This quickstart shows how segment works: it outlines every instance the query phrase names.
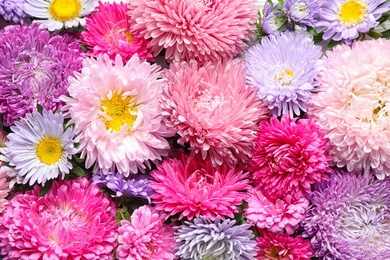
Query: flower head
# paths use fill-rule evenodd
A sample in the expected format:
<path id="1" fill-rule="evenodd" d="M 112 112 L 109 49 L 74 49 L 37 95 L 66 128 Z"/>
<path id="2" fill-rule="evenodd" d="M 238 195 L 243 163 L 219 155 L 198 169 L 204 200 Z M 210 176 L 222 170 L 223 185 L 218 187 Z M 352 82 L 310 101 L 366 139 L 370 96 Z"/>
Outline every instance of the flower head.
<path id="1" fill-rule="evenodd" d="M 284 32 L 286 33 L 272 35 L 262 38 L 261 43 L 253 46 L 248 50 L 246 61 L 247 72 L 246 74 L 248 82 L 258 88 L 259 95 L 273 112 L 274 116 L 279 116 L 283 114 L 289 113 L 291 117 L 301 114 L 301 110 L 306 112 L 306 104 L 311 101 L 312 92 L 315 92 L 318 85 L 316 78 L 320 71 L 321 67 L 321 60 L 319 60 L 322 53 L 321 47 L 315 46 L 311 38 L 302 34 L 298 34 L 291 32 Z"/>
<path id="2" fill-rule="evenodd" d="M 112 254 L 116 246 L 116 235 L 117 225 L 115 219 L 116 205 L 101 193 L 96 185 L 84 178 L 79 178 L 69 181 L 54 181 L 48 193 L 41 197 L 39 196 L 40 186 L 36 185 L 34 190 L 29 190 L 24 194 L 20 193 L 14 196 L 9 202 L 6 209 L 0 217 L 0 254 L 5 255 L 4 259 L 112 259 Z"/>
<path id="3" fill-rule="evenodd" d="M 320 0 L 285 0 L 284 5 L 284 9 L 289 19 L 294 22 L 300 25 L 301 28 L 306 29 L 306 26 L 316 27 L 320 4 Z"/>
<path id="4" fill-rule="evenodd" d="M 207 218 L 201 216 L 201 217 L 194 219 L 193 223 L 186 221 L 186 224 L 181 226 L 175 227 L 175 239 L 178 244 L 176 255 L 180 257 L 180 259 L 187 259 L 200 260 L 204 259 L 227 260 L 247 259 L 248 260 L 255 259 L 256 251 L 256 242 L 252 239 L 254 236 L 253 232 L 249 229 L 251 225 L 247 224 L 239 225 L 235 225 L 236 221 L 228 219 L 221 221 L 220 217 L 218 217 L 213 221 Z"/>
<path id="5" fill-rule="evenodd" d="M 260 249 L 256 258 L 260 260 L 289 260 L 291 259 L 308 260 L 315 255 L 311 252 L 311 245 L 309 240 L 305 240 L 299 235 L 295 237 L 291 237 L 287 234 L 279 233 L 274 233 L 264 230 L 260 232 L 261 236 L 256 239 L 257 245 Z"/>
<path id="6" fill-rule="evenodd" d="M 1 16 L 7 21 L 14 21 L 12 22 L 18 23 L 24 20 L 27 16 L 23 9 L 23 6 L 25 2 L 25 0 L 0 0 L 0 16 Z"/>
<path id="7" fill-rule="evenodd" d="M 326 0 L 328 1 L 322 1 L 319 11 L 320 17 L 317 25 L 325 28 L 323 36 L 324 40 L 332 39 L 336 41 L 344 40 L 348 43 L 351 43 L 353 39 L 358 38 L 360 33 L 367 33 L 372 28 L 373 28 L 379 24 L 378 20 L 382 15 L 390 10 L 390 2 L 383 0 Z"/>
<path id="8" fill-rule="evenodd" d="M 297 199 L 293 198 L 290 194 L 280 199 L 268 199 L 260 190 L 252 189 L 249 193 L 249 197 L 245 200 L 248 202 L 248 206 L 244 210 L 244 214 L 247 221 L 261 229 L 265 228 L 273 232 L 280 232 L 286 230 L 290 235 L 297 229 L 300 222 L 304 219 L 304 215 L 309 205 L 309 201 L 304 197 Z"/>
<path id="9" fill-rule="evenodd" d="M 105 55 L 96 59 L 88 58 L 84 60 L 82 72 L 69 79 L 70 83 L 69 90 L 70 97 L 62 97 L 66 104 L 63 109 L 71 119 L 69 123 L 74 123 L 80 142 L 81 156 L 86 158 L 85 164 L 88 169 L 96 162 L 93 172 L 101 169 L 104 173 L 116 171 L 127 176 L 131 173 L 137 173 L 139 168 L 143 172 L 146 167 L 150 167 L 150 160 L 154 161 L 160 159 L 162 155 L 167 155 L 168 143 L 163 137 L 170 134 L 161 122 L 162 118 L 159 100 L 164 81 L 160 78 L 159 67 L 140 60 L 136 54 L 124 65 L 119 54 L 116 57 L 114 66 L 109 57 Z"/>
<path id="10" fill-rule="evenodd" d="M 328 149 L 327 140 L 324 136 L 324 132 L 310 119 L 291 119 L 287 116 L 283 116 L 280 122 L 277 118 L 272 117 L 269 122 L 263 121 L 260 126 L 255 142 L 255 146 L 253 150 L 253 156 L 249 162 L 248 169 L 253 172 L 253 179 L 255 184 L 267 197 L 276 199 L 290 194 L 293 198 L 298 199 L 310 191 L 310 185 L 319 182 L 328 176 L 324 172 L 329 171 L 328 162 L 331 159 L 325 154 Z"/>
<path id="11" fill-rule="evenodd" d="M 146 259 L 173 260 L 174 258 L 173 247 L 175 243 L 173 235 L 174 233 L 172 226 L 165 226 L 164 222 L 166 219 L 166 214 L 160 212 L 149 206 L 142 206 L 134 211 L 130 221 L 122 220 L 118 229 L 119 236 L 118 237 L 118 246 L 116 255 L 119 260 L 132 259 Z"/>
<path id="12" fill-rule="evenodd" d="M 276 4 L 270 4 L 267 0 L 264 5 L 264 13 L 262 17 L 261 24 L 261 29 L 265 34 L 270 35 L 279 33 L 279 28 L 281 28 L 283 24 L 283 21 L 279 19 L 283 14 L 283 12 L 278 12 L 280 13 L 275 12 L 275 9 L 280 9 L 281 11 L 282 7 L 280 5 Z"/>
<path id="13" fill-rule="evenodd" d="M 74 38 L 66 34 L 60 35 L 51 35 L 47 30 L 39 29 L 37 24 L 33 24 L 29 26 L 25 25 L 6 26 L 0 33 L 0 114 L 3 120 L 4 126 L 9 126 L 26 114 L 35 111 L 38 104 L 48 110 L 57 111 L 63 104 L 59 97 L 68 93 L 67 90 L 68 85 L 67 78 L 76 71 L 80 70 L 83 57 L 80 46 Z"/>
<path id="14" fill-rule="evenodd" d="M 112 4 L 100 2 L 97 10 L 93 12 L 90 16 L 86 18 L 86 30 L 81 33 L 82 42 L 91 48 L 88 52 L 88 54 L 97 57 L 98 55 L 107 53 L 114 62 L 116 54 L 120 54 L 124 62 L 127 62 L 136 52 L 141 60 L 146 60 L 153 61 L 154 59 L 153 55 L 148 51 L 147 46 L 149 42 L 138 35 L 139 33 L 130 32 L 132 25 L 130 22 L 130 17 L 127 15 L 128 7 L 126 3 L 112 3 Z"/>
<path id="15" fill-rule="evenodd" d="M 46 28 L 50 31 L 61 30 L 63 27 L 68 28 L 77 27 L 80 25 L 85 27 L 85 18 L 82 18 L 89 14 L 94 10 L 98 3 L 98 0 L 25 0 L 24 11 L 29 15 L 33 17 L 39 18 L 36 22 L 40 23 L 42 28 Z"/>
<path id="16" fill-rule="evenodd" d="M 243 173 L 242 168 L 230 168 L 225 164 L 215 169 L 209 159 L 203 160 L 198 156 L 190 160 L 188 156 L 183 154 L 178 159 L 166 159 L 159 165 L 157 165 L 157 169 L 151 172 L 152 179 L 151 186 L 156 192 L 152 197 L 157 209 L 166 211 L 171 216 L 180 213 L 179 219 L 186 217 L 190 220 L 201 215 L 203 215 L 211 219 L 215 219 L 217 215 L 230 217 L 234 217 L 234 213 L 238 212 L 237 206 L 241 204 L 246 195 L 242 192 L 249 188 L 247 177 L 247 173 Z"/>
<path id="17" fill-rule="evenodd" d="M 8 202 L 6 199 L 10 190 L 9 187 L 9 183 L 7 179 L 8 177 L 5 172 L 1 170 L 2 166 L 3 168 L 3 164 L 4 163 L 0 162 L 0 214 L 2 213 L 6 206 Z"/>
<path id="18" fill-rule="evenodd" d="M 390 77 L 390 60 L 385 57 L 390 57 L 390 40 L 381 39 L 368 41 L 357 41 L 353 46 L 343 45 L 336 46 L 332 51 L 328 51 L 324 60 L 324 69 L 320 77 L 321 85 L 318 95 L 313 97 L 313 105 L 309 112 L 324 131 L 326 136 L 330 141 L 330 154 L 333 159 L 333 164 L 340 168 L 346 166 L 348 171 L 363 171 L 366 177 L 372 172 L 380 179 L 390 175 Z"/>
<path id="19" fill-rule="evenodd" d="M 204 160 L 209 155 L 214 166 L 225 163 L 232 167 L 237 164 L 244 163 L 248 160 L 258 124 L 260 120 L 268 117 L 268 110 L 258 96 L 254 87 L 247 86 L 245 82 L 245 72 L 242 61 L 237 59 L 215 64 L 211 62 L 199 67 L 196 62 L 171 64 L 171 68 L 164 74 L 167 80 L 165 89 L 162 95 L 162 102 L 164 121 L 167 127 L 175 129 L 180 137 L 177 142 L 182 145 L 189 143 L 192 157 L 199 152 Z"/>
<path id="20" fill-rule="evenodd" d="M 131 21 L 134 26 L 134 31 L 140 31 L 140 35 L 147 39 L 151 39 L 151 50 L 156 57 L 165 47 L 165 56 L 167 60 L 186 61 L 195 59 L 203 63 L 207 61 L 215 61 L 224 58 L 232 58 L 243 51 L 246 47 L 245 41 L 251 40 L 254 29 L 254 24 L 257 18 L 257 8 L 255 4 L 255 0 L 243 0 L 239 1 L 229 0 L 222 1 L 208 0 L 174 0 L 167 2 L 164 0 L 135 0 L 129 2 Z"/>
<path id="21" fill-rule="evenodd" d="M 390 238 L 390 180 L 381 181 L 376 179 L 372 176 L 366 178 L 357 174 L 335 171 L 328 180 L 316 185 L 314 191 L 308 195 L 313 207 L 308 210 L 306 218 L 303 222 L 303 226 L 305 230 L 303 235 L 310 238 L 316 256 L 325 259 L 390 259 L 390 252 L 389 248 Z"/>
<path id="22" fill-rule="evenodd" d="M 69 127 L 64 130 L 64 116 L 60 113 L 54 113 L 50 111 L 43 110 L 41 114 L 35 111 L 31 114 L 27 114 L 25 120 L 15 122 L 15 126 L 11 127 L 12 132 L 6 137 L 10 140 L 6 142 L 6 148 L 0 148 L 0 152 L 5 156 L 0 156 L 0 159 L 7 161 L 10 167 L 15 167 L 18 176 L 17 181 L 24 184 L 29 183 L 31 186 L 36 183 L 44 185 L 46 181 L 56 178 L 60 175 L 63 179 L 73 167 L 69 159 L 78 152 L 74 144 L 74 131 L 72 127 Z"/>

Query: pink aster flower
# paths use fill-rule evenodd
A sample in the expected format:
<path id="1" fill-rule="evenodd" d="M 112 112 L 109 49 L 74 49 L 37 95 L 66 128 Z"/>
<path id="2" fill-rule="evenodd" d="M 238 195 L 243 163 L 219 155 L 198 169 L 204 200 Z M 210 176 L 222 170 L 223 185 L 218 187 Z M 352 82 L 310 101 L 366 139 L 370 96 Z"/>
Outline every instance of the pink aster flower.
<path id="1" fill-rule="evenodd" d="M 249 197 L 245 200 L 248 202 L 248 206 L 244 210 L 244 214 L 248 222 L 256 226 L 261 229 L 265 228 L 273 232 L 280 232 L 286 230 L 287 233 L 292 234 L 297 228 L 300 222 L 304 219 L 304 215 L 309 205 L 309 201 L 304 197 L 302 197 L 297 200 L 290 195 L 288 195 L 281 199 L 268 199 L 260 190 L 252 189 L 249 193 Z"/>
<path id="2" fill-rule="evenodd" d="M 175 244 L 173 226 L 164 226 L 164 222 L 166 219 L 166 214 L 160 212 L 150 206 L 142 206 L 134 211 L 130 221 L 124 220 L 120 222 L 118 241 L 119 245 L 117 249 L 117 257 L 119 260 L 126 259 L 131 259 L 138 260 L 144 259 L 157 260 L 171 260 L 175 258 L 174 254 L 172 250 Z"/>
<path id="3" fill-rule="evenodd" d="M 326 136 L 330 141 L 331 148 L 329 152 L 332 157 L 332 163 L 339 168 L 346 166 L 348 171 L 362 171 L 367 178 L 371 173 L 381 180 L 390 175 L 390 58 L 390 40 L 379 39 L 367 41 L 358 41 L 351 46 L 345 45 L 339 45 L 327 52 L 324 61 L 324 68 L 320 76 L 320 84 L 319 93 L 313 97 L 313 105 L 309 112 L 324 131 Z"/>
<path id="4" fill-rule="evenodd" d="M 136 53 L 138 54 L 139 58 L 143 60 L 154 61 L 154 56 L 147 50 L 148 41 L 138 36 L 138 31 L 129 32 L 132 26 L 129 20 L 130 18 L 127 13 L 128 9 L 127 4 L 123 3 L 107 3 L 99 2 L 98 9 L 86 18 L 86 30 L 81 33 L 82 42 L 91 48 L 88 52 L 88 54 L 97 57 L 98 55 L 107 53 L 114 62 L 116 54 L 120 54 L 124 62 L 126 62 Z"/>
<path id="5" fill-rule="evenodd" d="M 7 178 L 8 177 L 5 172 L 0 170 L 0 214 L 4 209 L 8 202 L 5 198 L 7 197 L 10 190 L 9 188 L 9 184 Z M 1 161 L 0 164 L 0 169 L 3 167 L 3 163 Z"/>
<path id="6" fill-rule="evenodd" d="M 29 190 L 25 194 L 19 193 L 12 198 L 0 219 L 0 254 L 5 255 L 4 259 L 112 259 L 112 254 L 116 246 L 116 234 L 117 226 L 115 218 L 116 208 L 115 204 L 99 191 L 99 187 L 83 177 L 68 181 L 54 181 L 48 193 L 41 197 L 39 196 L 40 186 L 36 185 L 34 190 Z"/>
<path id="7" fill-rule="evenodd" d="M 327 140 L 324 136 L 324 132 L 316 125 L 312 119 L 292 119 L 285 115 L 280 121 L 276 118 L 271 118 L 270 122 L 262 121 L 255 142 L 255 146 L 252 151 L 253 156 L 249 162 L 248 169 L 253 172 L 253 179 L 255 184 L 267 197 L 276 199 L 290 194 L 293 198 L 298 199 L 311 190 L 309 185 L 320 182 L 328 176 L 324 173 L 329 170 L 328 161 L 331 159 L 325 154 L 328 149 Z"/>
<path id="8" fill-rule="evenodd" d="M 269 232 L 262 229 L 260 237 L 256 239 L 257 245 L 260 249 L 256 258 L 256 259 L 261 260 L 292 260 L 290 259 L 299 260 L 308 260 L 315 255 L 311 251 L 311 247 L 310 240 L 305 240 L 299 235 L 295 237 L 291 237 L 287 234 L 280 234 Z"/>
<path id="9" fill-rule="evenodd" d="M 246 194 L 240 191 L 246 191 L 249 187 L 247 178 L 248 174 L 243 172 L 241 168 L 233 168 L 229 167 L 225 164 L 219 167 L 214 168 L 209 158 L 204 161 L 198 156 L 192 159 L 183 154 L 177 158 L 164 160 L 160 165 L 157 165 L 157 169 L 151 172 L 152 179 L 151 186 L 156 192 L 152 197 L 157 209 L 166 211 L 170 217 L 180 212 L 179 220 L 185 217 L 190 220 L 201 215 L 213 220 L 219 215 L 224 219 L 224 216 L 234 218 L 234 213 L 238 212 L 237 206 L 242 204 L 242 200 L 246 198 Z"/>
<path id="10" fill-rule="evenodd" d="M 229 0 L 220 1 L 212 0 L 174 0 L 170 1 L 160 0 L 134 0 L 129 2 L 131 21 L 134 26 L 135 31 L 140 30 L 140 35 L 147 39 L 151 39 L 151 50 L 156 57 L 163 49 L 166 49 L 165 55 L 166 59 L 179 61 L 195 59 L 201 62 L 218 60 L 222 58 L 232 58 L 243 51 L 246 47 L 245 42 L 251 40 L 253 35 L 255 22 L 258 18 L 257 14 L 258 10 L 255 0 L 239 0 L 241 1 Z"/>
<path id="11" fill-rule="evenodd" d="M 246 163 L 250 156 L 252 147 L 259 121 L 268 117 L 269 110 L 259 97 L 256 88 L 246 85 L 244 65 L 240 59 L 219 63 L 213 63 L 209 62 L 199 68 L 195 61 L 171 64 L 171 69 L 164 72 L 167 82 L 162 95 L 162 103 L 164 120 L 167 127 L 175 129 L 179 136 L 178 143 L 182 145 L 189 143 L 192 157 L 199 152 L 204 160 L 209 155 L 214 166 L 225 164 L 231 167 L 240 163 Z"/>

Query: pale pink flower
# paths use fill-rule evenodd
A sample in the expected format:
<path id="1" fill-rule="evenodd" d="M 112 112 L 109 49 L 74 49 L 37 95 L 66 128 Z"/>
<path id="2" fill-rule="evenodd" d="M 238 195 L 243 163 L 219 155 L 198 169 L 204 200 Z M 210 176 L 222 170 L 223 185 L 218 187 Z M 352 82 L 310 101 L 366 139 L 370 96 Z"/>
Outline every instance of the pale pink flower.
<path id="1" fill-rule="evenodd" d="M 7 178 L 8 177 L 5 172 L 0 170 L 0 214 L 4 209 L 8 202 L 6 198 L 7 197 L 10 190 L 9 188 L 9 184 Z M 3 167 L 3 163 L 1 161 L 0 164 L 0 169 Z"/>
<path id="2" fill-rule="evenodd" d="M 174 259 L 173 247 L 175 244 L 173 227 L 164 225 L 167 215 L 150 206 L 142 206 L 134 211 L 130 221 L 124 220 L 120 222 L 118 241 L 119 245 L 117 249 L 117 258 L 120 260 L 141 260 L 145 259 L 156 260 L 169 260 Z"/>
<path id="3" fill-rule="evenodd" d="M 324 68 L 320 76 L 320 87 L 318 95 L 313 96 L 313 105 L 309 111 L 316 121 L 325 132 L 325 137 L 329 138 L 331 148 L 329 152 L 333 159 L 333 165 L 341 168 L 345 166 L 348 171 L 362 171 L 366 177 L 373 173 L 381 180 L 390 175 L 390 58 L 390 40 L 380 39 L 365 41 L 356 41 L 352 46 L 346 45 L 339 45 L 327 52 L 324 61 Z"/>
<path id="4" fill-rule="evenodd" d="M 166 211 L 170 216 L 180 213 L 179 219 L 186 218 L 190 220 L 201 215 L 213 220 L 219 215 L 223 220 L 225 216 L 233 218 L 234 214 L 238 212 L 237 206 L 239 206 L 246 197 L 245 191 L 249 188 L 248 181 L 248 174 L 242 171 L 242 167 L 236 168 L 229 167 L 225 164 L 219 167 L 214 168 L 209 158 L 202 160 L 199 155 L 192 159 L 183 154 L 177 158 L 164 160 L 160 165 L 157 165 L 157 169 L 151 172 L 152 179 L 151 186 L 156 192 L 152 197 L 157 209 Z"/>
<path id="5" fill-rule="evenodd" d="M 248 222 L 256 226 L 261 229 L 265 228 L 273 232 L 281 232 L 285 230 L 287 233 L 291 234 L 298 228 L 299 224 L 304 218 L 305 213 L 309 205 L 309 201 L 304 197 L 302 197 L 297 200 L 290 195 L 280 199 L 268 199 L 260 190 L 252 189 L 249 193 L 249 197 L 245 200 L 248 202 L 248 206 L 244 210 L 244 215 Z"/>
<path id="6" fill-rule="evenodd" d="M 176 130 L 179 136 L 178 143 L 182 145 L 189 144 L 192 157 L 199 152 L 204 160 L 209 155 L 214 166 L 226 164 L 230 167 L 242 163 L 246 163 L 250 156 L 259 121 L 268 117 L 269 110 L 257 94 L 257 88 L 245 84 L 245 69 L 241 60 L 237 59 L 224 62 L 213 63 L 209 62 L 202 67 L 194 61 L 171 64 L 171 68 L 163 73 L 167 80 L 162 96 L 162 103 L 165 126 Z"/>
<path id="7" fill-rule="evenodd" d="M 0 254 L 4 255 L 4 259 L 111 259 L 116 246 L 116 236 L 117 226 L 115 218 L 116 208 L 115 204 L 99 190 L 98 186 L 85 178 L 79 178 L 69 181 L 54 181 L 48 193 L 40 198 L 39 194 L 41 187 L 36 185 L 34 190 L 30 190 L 25 193 L 19 193 L 12 198 L 0 218 Z"/>
<path id="8" fill-rule="evenodd" d="M 256 0 L 226 0 L 222 1 L 210 0 L 173 0 L 169 1 L 161 0 L 133 0 L 129 2 L 131 21 L 134 26 L 134 30 L 140 30 L 140 35 L 147 39 L 151 39 L 151 50 L 156 57 L 163 49 L 166 49 L 165 54 L 166 59 L 179 61 L 195 59 L 201 62 L 219 60 L 222 58 L 232 58 L 241 53 L 246 47 L 246 43 L 252 39 L 254 30 L 254 24 L 258 18 L 257 11 Z"/>

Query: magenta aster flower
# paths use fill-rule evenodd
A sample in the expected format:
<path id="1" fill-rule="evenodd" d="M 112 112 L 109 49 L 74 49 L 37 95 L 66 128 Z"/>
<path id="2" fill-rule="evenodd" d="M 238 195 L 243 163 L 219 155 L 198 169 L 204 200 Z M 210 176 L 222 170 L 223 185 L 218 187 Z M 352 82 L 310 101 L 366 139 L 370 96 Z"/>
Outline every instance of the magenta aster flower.
<path id="1" fill-rule="evenodd" d="M 316 256 L 322 259 L 355 259 L 359 260 L 370 259 L 390 259 L 390 180 L 378 180 L 371 176 L 367 178 L 353 173 L 348 173 L 340 171 L 335 171 L 328 180 L 316 185 L 314 191 L 308 196 L 312 204 L 302 225 L 305 230 L 302 236 L 311 238 L 311 243 Z"/>
<path id="2" fill-rule="evenodd" d="M 10 190 L 9 187 L 9 181 L 8 183 L 6 172 L 5 172 L 1 170 L 0 171 L 0 213 L 2 213 L 6 206 L 8 202 L 5 198 L 7 197 Z M 3 163 L 1 161 L 0 164 L 0 169 L 3 167 Z"/>
<path id="3" fill-rule="evenodd" d="M 249 174 L 243 173 L 242 168 L 233 168 L 229 167 L 225 164 L 214 169 L 210 159 L 202 160 L 199 155 L 192 159 L 183 154 L 178 158 L 165 160 L 159 165 L 157 165 L 157 170 L 151 171 L 151 186 L 156 192 L 152 197 L 157 209 L 166 211 L 171 216 L 180 213 L 179 219 L 186 217 L 190 220 L 201 215 L 214 220 L 218 214 L 223 220 L 225 216 L 230 217 L 234 217 L 234 213 L 238 212 L 237 206 L 242 204 L 242 200 L 246 198 L 246 194 L 240 191 L 246 191 L 249 187 L 247 178 Z"/>
<path id="4" fill-rule="evenodd" d="M 244 210 L 244 214 L 247 221 L 261 229 L 265 228 L 273 232 L 280 232 L 286 230 L 290 235 L 297 229 L 300 222 L 304 219 L 304 215 L 309 205 L 309 201 L 304 197 L 297 199 L 295 199 L 290 195 L 280 199 L 269 199 L 259 190 L 253 189 L 249 191 L 249 197 L 245 200 L 248 202 L 248 206 Z"/>
<path id="5" fill-rule="evenodd" d="M 189 143 L 192 157 L 199 152 L 204 160 L 209 155 L 214 166 L 227 164 L 231 167 L 237 164 L 246 162 L 251 155 L 251 149 L 259 121 L 268 117 L 268 110 L 258 96 L 255 87 L 247 86 L 245 82 L 245 71 L 243 67 L 243 62 L 237 59 L 215 64 L 210 62 L 200 67 L 193 61 L 189 63 L 184 62 L 172 64 L 170 70 L 165 71 L 166 85 L 162 95 L 162 102 L 164 121 L 167 127 L 175 129 L 180 137 L 177 142 L 182 145 Z"/>
<path id="6" fill-rule="evenodd" d="M 256 239 L 257 245 L 260 249 L 256 259 L 263 260 L 289 260 L 293 259 L 302 260 L 308 260 L 315 255 L 311 251 L 311 245 L 309 240 L 305 240 L 299 235 L 295 237 L 291 237 L 287 234 L 273 233 L 262 229 L 260 237 Z"/>
<path id="7" fill-rule="evenodd" d="M 119 245 L 117 249 L 116 255 L 119 260 L 134 259 L 144 259 L 173 260 L 174 258 L 173 247 L 175 244 L 173 227 L 164 225 L 167 215 L 158 211 L 154 208 L 150 206 L 142 206 L 134 211 L 130 221 L 122 220 L 118 229 L 119 236 L 118 237 L 118 241 Z"/>
<path id="8" fill-rule="evenodd" d="M 330 158 L 324 154 L 328 151 L 327 140 L 324 136 L 324 132 L 316 125 L 312 119 L 290 119 L 286 114 L 280 121 L 272 116 L 270 122 L 262 121 L 255 142 L 255 146 L 253 150 L 253 156 L 249 162 L 248 169 L 253 172 L 253 179 L 256 186 L 269 198 L 276 199 L 290 194 L 293 198 L 298 199 L 306 193 L 310 191 L 310 185 L 319 182 L 328 176 L 324 172 L 329 171 L 328 162 Z"/>
<path id="9" fill-rule="evenodd" d="M 131 27 L 130 18 L 127 14 L 128 9 L 128 5 L 124 3 L 106 3 L 100 2 L 97 10 L 93 12 L 90 16 L 86 17 L 86 30 L 81 33 L 82 42 L 91 48 L 88 52 L 88 54 L 97 57 L 98 55 L 106 53 L 114 62 L 116 54 L 120 54 L 124 62 L 127 62 L 136 52 L 141 60 L 146 60 L 153 61 L 154 59 L 153 55 L 147 50 L 148 41 L 138 36 L 138 32 L 134 33 L 130 32 Z"/>
<path id="10" fill-rule="evenodd" d="M 26 114 L 35 111 L 37 103 L 48 110 L 56 111 L 62 107 L 63 103 L 59 97 L 68 93 L 66 88 L 70 85 L 67 81 L 68 76 L 73 75 L 75 71 L 80 70 L 83 57 L 78 42 L 73 38 L 65 34 L 61 35 L 55 34 L 51 35 L 48 31 L 38 28 L 39 24 L 33 24 L 29 26 L 25 24 L 24 25 L 6 26 L 0 33 L 0 114 L 3 120 L 4 126 L 9 126 Z"/>
<path id="11" fill-rule="evenodd" d="M 322 1 L 319 14 L 320 14 L 319 21 L 317 25 L 325 28 L 323 39 L 325 40 L 332 39 L 336 41 L 344 40 L 348 43 L 351 43 L 353 39 L 358 38 L 360 33 L 367 33 L 372 28 L 373 28 L 379 24 L 378 20 L 382 15 L 390 10 L 390 2 L 383 0 L 329 0 L 325 1 Z"/>
<path id="12" fill-rule="evenodd" d="M 207 61 L 215 61 L 224 58 L 232 58 L 243 51 L 246 47 L 245 41 L 250 41 L 253 35 L 254 29 L 254 24 L 257 19 L 257 8 L 255 4 L 256 0 L 243 0 L 239 1 L 229 0 L 222 1 L 206 0 L 192 1 L 194 0 L 173 0 L 168 2 L 164 0 L 135 0 L 129 2 L 131 21 L 134 26 L 134 31 L 140 31 L 140 35 L 147 39 L 151 39 L 151 50 L 156 57 L 164 48 L 166 49 L 165 56 L 167 60 L 186 61 L 194 59 L 203 63 Z"/>
<path id="13" fill-rule="evenodd" d="M 112 254 L 116 246 L 116 234 L 117 226 L 115 218 L 116 208 L 115 204 L 99 191 L 99 187 L 84 178 L 80 178 L 68 181 L 54 181 L 51 188 L 47 194 L 41 197 L 39 196 L 40 186 L 36 185 L 34 190 L 29 190 L 24 194 L 20 193 L 14 196 L 9 202 L 6 209 L 0 217 L 0 243 L 1 253 L 5 259 L 112 259 Z"/>
<path id="14" fill-rule="evenodd" d="M 324 58 L 324 69 L 320 77 L 321 85 L 318 95 L 313 97 L 313 106 L 309 111 L 321 128 L 325 131 L 325 135 L 330 141 L 330 154 L 333 159 L 333 164 L 340 168 L 346 166 L 348 171 L 363 171 L 366 177 L 371 173 L 375 174 L 378 178 L 383 179 L 390 174 L 390 77 L 390 60 L 385 57 L 390 57 L 390 40 L 381 39 L 368 41 L 358 41 L 351 47 L 347 45 L 336 46 L 332 51 L 327 52 L 327 58 Z"/>

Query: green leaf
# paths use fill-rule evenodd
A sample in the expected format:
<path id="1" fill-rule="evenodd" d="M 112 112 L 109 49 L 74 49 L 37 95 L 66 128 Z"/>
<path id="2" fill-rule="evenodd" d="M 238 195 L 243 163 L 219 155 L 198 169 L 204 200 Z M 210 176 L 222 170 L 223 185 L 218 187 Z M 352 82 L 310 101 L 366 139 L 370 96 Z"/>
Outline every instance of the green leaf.
<path id="1" fill-rule="evenodd" d="M 120 221 L 122 220 L 126 220 L 130 221 L 131 217 L 128 211 L 127 212 L 127 208 L 125 205 L 124 207 L 117 211 L 116 214 L 116 222 L 119 227 L 120 225 Z"/>
<path id="2" fill-rule="evenodd" d="M 37 107 L 37 111 L 42 115 L 43 111 L 43 107 L 39 104 L 37 104 L 36 107 Z"/>
<path id="3" fill-rule="evenodd" d="M 72 173 L 78 176 L 85 176 L 85 173 L 83 169 L 79 166 L 75 164 L 73 164 L 73 169 L 71 170 L 71 174 Z"/>
<path id="4" fill-rule="evenodd" d="M 267 0 L 268 4 L 272 5 L 273 4 L 272 0 Z"/>
<path id="5" fill-rule="evenodd" d="M 287 20 L 287 18 L 284 14 L 283 16 L 278 16 L 280 17 L 275 18 L 275 21 L 280 22 Z"/>
<path id="6" fill-rule="evenodd" d="M 383 35 L 381 33 L 377 32 L 373 31 L 375 30 L 371 30 L 366 34 L 369 36 L 373 38 L 374 39 L 378 39 L 382 37 Z"/>
<path id="7" fill-rule="evenodd" d="M 72 156 L 72 162 L 73 160 L 76 164 L 80 164 L 84 163 L 85 159 L 86 158 L 82 158 L 75 155 Z"/>
<path id="8" fill-rule="evenodd" d="M 278 29 L 279 32 L 283 31 L 287 28 L 287 24 L 288 24 L 286 20 Z"/>
<path id="9" fill-rule="evenodd" d="M 335 46 L 341 43 L 343 41 L 336 41 L 332 40 L 328 43 L 327 48 L 327 49 L 331 49 Z"/>
<path id="10" fill-rule="evenodd" d="M 385 31 L 384 30 L 381 34 L 383 35 L 381 36 L 388 39 L 390 36 L 390 29 Z"/>
<path id="11" fill-rule="evenodd" d="M 46 185 L 42 186 L 39 192 L 39 197 L 41 197 L 45 195 L 50 189 L 52 185 L 53 181 L 53 179 L 49 180 L 44 184 Z"/>

